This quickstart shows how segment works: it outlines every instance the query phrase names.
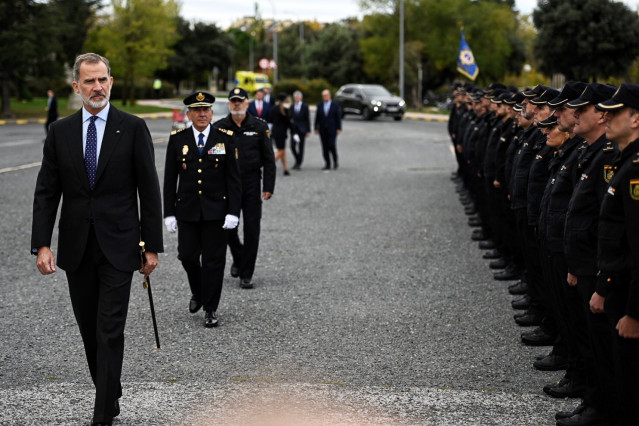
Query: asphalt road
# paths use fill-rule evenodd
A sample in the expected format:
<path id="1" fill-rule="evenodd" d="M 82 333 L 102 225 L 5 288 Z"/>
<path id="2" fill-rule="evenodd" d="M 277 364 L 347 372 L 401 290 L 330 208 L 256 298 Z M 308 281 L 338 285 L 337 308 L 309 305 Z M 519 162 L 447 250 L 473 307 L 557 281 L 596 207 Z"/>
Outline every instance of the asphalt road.
<path id="1" fill-rule="evenodd" d="M 515 325 L 506 283 L 495 282 L 476 244 L 471 242 L 467 219 L 449 178 L 454 162 L 444 124 L 409 120 L 398 123 L 385 118 L 371 123 L 348 117 L 338 143 L 341 169 L 324 173 L 318 136 L 313 135 L 307 142 L 307 155 L 303 170 L 285 178 L 279 169 L 274 197 L 264 203 L 263 230 L 253 290 L 244 290 L 227 274 L 219 312 L 220 328 L 204 329 L 202 313 L 188 313 L 189 290 L 176 255 L 177 236 L 165 232 L 165 251 L 152 278 L 162 349 L 156 351 L 146 294 L 135 274 L 126 333 L 122 410 L 116 425 L 156 424 L 161 425 L 217 424 L 329 425 L 553 425 L 555 411 L 575 407 L 579 400 L 553 400 L 541 391 L 543 384 L 560 379 L 562 373 L 542 373 L 531 368 L 535 356 L 549 349 L 521 346 L 518 335 L 525 330 Z M 0 255 L 2 261 L 0 293 L 0 424 L 87 424 L 92 416 L 93 390 L 70 304 L 63 270 L 50 277 L 39 276 L 29 249 L 32 198 L 44 133 L 42 124 L 0 126 Z M 148 121 L 155 142 L 158 173 L 162 178 L 169 120 Z"/>

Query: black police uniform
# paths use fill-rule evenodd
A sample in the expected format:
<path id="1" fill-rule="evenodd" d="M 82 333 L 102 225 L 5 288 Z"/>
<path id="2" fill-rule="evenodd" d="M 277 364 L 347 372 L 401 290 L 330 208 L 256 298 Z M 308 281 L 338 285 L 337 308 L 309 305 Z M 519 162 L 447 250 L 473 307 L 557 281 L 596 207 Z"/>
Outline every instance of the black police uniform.
<path id="1" fill-rule="evenodd" d="M 164 181 L 164 217 L 175 216 L 178 223 L 178 256 L 187 274 L 193 298 L 201 302 L 206 312 L 216 312 L 222 289 L 228 231 L 223 229 L 226 214 L 239 216 L 242 192 L 237 150 L 232 137 L 233 132 L 222 127 L 209 125 L 209 134 L 202 153 L 199 152 L 192 127 L 171 133 L 167 148 Z"/>
<path id="2" fill-rule="evenodd" d="M 276 169 L 273 150 L 267 123 L 263 120 L 253 116 L 247 113 L 241 125 L 237 127 L 230 114 L 214 124 L 232 130 L 235 143 L 239 151 L 239 161 L 242 184 L 242 192 L 241 209 L 243 216 L 243 244 L 240 241 L 237 229 L 232 231 L 229 236 L 229 244 L 234 263 L 239 269 L 240 279 L 251 279 L 253 275 L 259 246 L 260 224 L 262 213 L 262 192 L 274 193 Z"/>
<path id="3" fill-rule="evenodd" d="M 585 315 L 594 357 L 594 371 L 588 371 L 588 389 L 584 397 L 584 402 L 610 417 L 618 411 L 613 370 L 613 361 L 610 332 L 606 313 L 592 313 L 589 304 L 597 283 L 597 242 L 599 213 L 602 200 L 612 175 L 612 164 L 618 152 L 613 144 L 603 136 L 580 152 L 577 165 L 578 178 L 567 208 L 564 232 L 564 251 L 569 274 L 576 275 L 578 283 L 576 288 L 580 295 L 582 308 Z M 605 293 L 600 289 L 600 295 L 605 297 Z"/>
<path id="4" fill-rule="evenodd" d="M 600 279 L 607 287 L 605 305 L 605 311 L 608 316 L 613 336 L 613 352 L 617 360 L 615 372 L 621 408 L 620 418 L 616 419 L 622 425 L 634 425 L 639 417 L 639 339 L 621 338 L 615 328 L 618 322 L 625 314 L 639 321 L 639 139 L 625 147 L 613 165 L 614 176 L 611 180 L 602 202 L 599 223 L 598 248 Z"/>

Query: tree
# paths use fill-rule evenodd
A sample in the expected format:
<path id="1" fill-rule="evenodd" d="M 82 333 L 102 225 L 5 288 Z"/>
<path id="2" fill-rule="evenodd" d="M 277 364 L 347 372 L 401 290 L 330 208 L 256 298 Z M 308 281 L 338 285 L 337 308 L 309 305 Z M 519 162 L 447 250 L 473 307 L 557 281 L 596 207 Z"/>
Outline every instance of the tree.
<path id="1" fill-rule="evenodd" d="M 95 30 L 90 33 L 89 49 L 102 54 L 110 60 L 112 71 L 115 75 L 122 76 L 124 83 L 123 102 L 126 102 L 126 92 L 132 105 L 135 105 L 135 83 L 137 78 L 150 77 L 158 70 L 166 67 L 168 57 L 173 54 L 171 47 L 177 40 L 176 27 L 179 7 L 175 0 L 112 0 L 113 14 L 105 17 Z"/>
<path id="2" fill-rule="evenodd" d="M 595 81 L 600 78 L 624 75 L 639 54 L 639 16 L 622 3 L 608 0 L 544 0 L 539 2 L 533 13 L 534 22 L 538 29 L 538 34 L 535 45 L 535 53 L 540 62 L 540 69 L 547 74 L 562 73 L 568 80 Z"/>
<path id="3" fill-rule="evenodd" d="M 480 70 L 478 83 L 502 79 L 509 71 L 520 71 L 524 61 L 524 45 L 517 35 L 518 24 L 516 12 L 512 10 L 513 1 L 485 0 L 481 1 L 463 0 L 405 0 L 405 53 L 404 57 L 405 85 L 414 89 L 406 93 L 416 93 L 417 71 L 420 65 L 424 71 L 423 90 L 437 88 L 447 81 L 460 77 L 455 67 L 462 25 Z M 390 87 L 397 87 L 399 62 L 398 48 L 399 44 L 399 0 L 364 0 L 361 5 L 376 12 L 363 17 L 360 45 L 366 73 L 369 78 Z M 422 94 L 417 94 L 418 100 Z"/>
<path id="4" fill-rule="evenodd" d="M 230 64 L 232 51 L 235 44 L 232 38 L 227 34 L 223 32 L 214 24 L 209 24 L 200 22 L 190 23 L 179 17 L 177 25 L 177 33 L 180 39 L 173 47 L 175 54 L 167 58 L 167 67 L 157 72 L 158 77 L 170 80 L 177 88 L 183 80 L 191 80 L 196 86 L 199 84 L 208 83 L 208 77 L 213 68 L 217 67 L 221 70 L 226 70 Z"/>
<path id="5" fill-rule="evenodd" d="M 322 78 L 337 86 L 356 81 L 362 81 L 363 77 L 361 56 L 357 40 L 359 36 L 357 29 L 338 23 L 326 25 L 319 35 L 317 41 L 311 44 L 308 49 L 308 79 L 315 79 Z"/>
<path id="6" fill-rule="evenodd" d="M 32 70 L 34 66 L 47 52 L 50 41 L 43 32 L 47 27 L 46 5 L 38 3 L 32 0 L 5 0 L 0 3 L 0 47 L 0 84 L 2 92 L 2 109 L 1 116 L 6 117 L 11 117 L 11 92 L 12 86 L 22 86 L 26 75 Z"/>

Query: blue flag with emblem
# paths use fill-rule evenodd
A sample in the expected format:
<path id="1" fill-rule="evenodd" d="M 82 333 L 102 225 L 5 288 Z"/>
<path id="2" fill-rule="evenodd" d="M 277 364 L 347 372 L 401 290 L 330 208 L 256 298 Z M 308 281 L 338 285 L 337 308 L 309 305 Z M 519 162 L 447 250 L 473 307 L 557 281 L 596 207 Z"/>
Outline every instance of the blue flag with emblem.
<path id="1" fill-rule="evenodd" d="M 457 70 L 462 74 L 468 78 L 474 81 L 478 74 L 479 70 L 477 65 L 473 54 L 470 47 L 466 41 L 464 37 L 464 32 L 462 29 L 461 33 L 461 37 L 457 60 Z"/>

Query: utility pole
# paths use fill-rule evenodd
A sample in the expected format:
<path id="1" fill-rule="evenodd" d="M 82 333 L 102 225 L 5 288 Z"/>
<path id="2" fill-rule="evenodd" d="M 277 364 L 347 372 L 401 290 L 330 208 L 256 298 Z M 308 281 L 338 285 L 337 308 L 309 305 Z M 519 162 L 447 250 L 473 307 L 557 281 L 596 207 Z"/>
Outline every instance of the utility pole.
<path id="1" fill-rule="evenodd" d="M 400 18 L 400 32 L 399 36 L 400 40 L 399 57 L 399 96 L 404 100 L 404 0 L 400 0 L 400 8 L 399 12 Z"/>

